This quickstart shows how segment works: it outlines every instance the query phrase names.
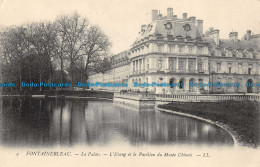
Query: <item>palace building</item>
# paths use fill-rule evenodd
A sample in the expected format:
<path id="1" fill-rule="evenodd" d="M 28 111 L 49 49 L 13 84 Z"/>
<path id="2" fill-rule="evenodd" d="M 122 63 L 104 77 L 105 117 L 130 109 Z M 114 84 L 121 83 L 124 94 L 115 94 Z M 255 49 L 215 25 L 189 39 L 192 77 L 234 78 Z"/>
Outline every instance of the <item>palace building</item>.
<path id="1" fill-rule="evenodd" d="M 113 88 L 116 89 L 127 89 L 133 91 L 146 91 L 156 93 L 174 94 L 175 93 L 257 93 L 260 89 L 257 85 L 253 87 L 246 84 L 249 83 L 254 84 L 260 82 L 260 34 L 252 35 L 250 30 L 247 31 L 243 38 L 239 41 L 237 32 L 230 32 L 228 39 L 220 39 L 219 36 L 220 31 L 218 29 L 210 28 L 203 33 L 203 20 L 198 20 L 193 16 L 188 18 L 187 13 L 183 13 L 182 18 L 178 18 L 174 13 L 172 8 L 167 8 L 167 16 L 163 16 L 156 10 L 152 10 L 151 15 L 151 23 L 142 25 L 137 37 L 130 49 L 116 55 L 111 58 L 112 68 L 104 73 L 99 73 L 91 74 L 89 78 L 89 82 L 128 82 L 128 88 Z M 135 87 L 133 82 L 142 83 L 181 83 L 177 86 L 162 87 L 158 86 L 140 87 Z M 207 84 L 211 82 L 221 86 L 207 86 L 193 87 L 191 83 L 203 83 Z M 222 86 L 231 82 L 234 86 Z"/>

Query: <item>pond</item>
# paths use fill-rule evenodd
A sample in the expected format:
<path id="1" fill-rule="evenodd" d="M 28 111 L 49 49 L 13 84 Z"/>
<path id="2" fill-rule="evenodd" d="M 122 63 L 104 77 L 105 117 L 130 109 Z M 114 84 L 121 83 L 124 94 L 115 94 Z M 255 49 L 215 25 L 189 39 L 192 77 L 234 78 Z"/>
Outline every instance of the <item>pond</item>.
<path id="1" fill-rule="evenodd" d="M 1 145 L 8 147 L 50 147 L 61 146 L 68 147 L 80 145 L 91 146 L 107 146 L 115 144 L 126 146 L 131 146 L 136 147 L 146 145 L 162 145 L 177 146 L 182 145 L 233 146 L 233 139 L 226 131 L 214 125 L 194 119 L 153 110 L 147 111 L 139 111 L 127 106 L 114 104 L 112 100 L 74 99 L 67 99 L 49 98 L 45 99 L 29 98 L 10 98 L 5 97 L 0 99 L 0 139 Z"/>

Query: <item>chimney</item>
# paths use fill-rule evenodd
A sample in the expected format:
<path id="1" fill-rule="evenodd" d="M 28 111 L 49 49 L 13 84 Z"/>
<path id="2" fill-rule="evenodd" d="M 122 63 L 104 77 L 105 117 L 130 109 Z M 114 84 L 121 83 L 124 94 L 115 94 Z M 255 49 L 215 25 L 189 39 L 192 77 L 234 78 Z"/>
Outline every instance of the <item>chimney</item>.
<path id="1" fill-rule="evenodd" d="M 197 20 L 197 29 L 201 37 L 203 36 L 203 20 Z M 196 18 L 195 17 L 195 19 L 196 19 Z"/>
<path id="2" fill-rule="evenodd" d="M 196 17 L 193 16 L 189 18 L 190 21 L 195 22 L 196 21 Z"/>
<path id="3" fill-rule="evenodd" d="M 209 36 L 213 38 L 217 46 L 219 46 L 219 30 L 214 30 L 210 32 L 209 31 Z"/>
<path id="4" fill-rule="evenodd" d="M 145 31 L 146 25 L 141 25 L 141 31 Z"/>
<path id="5" fill-rule="evenodd" d="M 229 39 L 234 41 L 235 42 L 239 41 L 238 40 L 238 32 L 230 32 L 229 37 Z"/>
<path id="6" fill-rule="evenodd" d="M 183 14 L 183 20 L 187 20 L 187 13 L 183 13 L 182 16 Z"/>
<path id="7" fill-rule="evenodd" d="M 247 30 L 246 36 L 246 40 L 250 40 L 251 34 L 251 30 Z"/>
<path id="8" fill-rule="evenodd" d="M 209 27 L 209 32 L 211 32 L 215 29 L 213 27 Z"/>
<path id="9" fill-rule="evenodd" d="M 173 18 L 173 8 L 167 8 L 167 18 L 168 20 L 172 20 Z"/>
<path id="10" fill-rule="evenodd" d="M 158 10 L 152 10 L 152 21 L 155 21 L 158 16 Z"/>
<path id="11" fill-rule="evenodd" d="M 158 18 L 162 19 L 162 14 L 161 14 L 159 9 L 159 13 L 157 17 Z"/>

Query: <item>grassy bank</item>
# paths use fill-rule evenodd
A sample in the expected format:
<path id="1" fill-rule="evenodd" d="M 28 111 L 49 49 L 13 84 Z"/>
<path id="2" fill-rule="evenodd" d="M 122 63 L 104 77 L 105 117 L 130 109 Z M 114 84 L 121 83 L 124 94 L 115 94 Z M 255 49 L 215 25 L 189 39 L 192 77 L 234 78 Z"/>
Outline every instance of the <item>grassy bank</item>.
<path id="1" fill-rule="evenodd" d="M 227 125 L 237 134 L 239 138 L 238 138 L 241 143 L 255 147 L 259 144 L 259 107 L 257 102 L 249 101 L 223 101 L 219 102 L 174 102 L 167 104 L 157 106 L 161 108 L 175 111 L 194 115 L 217 122 L 219 122 Z"/>

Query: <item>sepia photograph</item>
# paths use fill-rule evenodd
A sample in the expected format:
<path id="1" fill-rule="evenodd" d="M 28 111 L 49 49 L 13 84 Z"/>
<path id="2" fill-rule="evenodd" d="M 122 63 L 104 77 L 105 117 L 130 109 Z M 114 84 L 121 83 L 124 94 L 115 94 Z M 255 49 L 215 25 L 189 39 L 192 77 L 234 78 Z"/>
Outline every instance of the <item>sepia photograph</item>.
<path id="1" fill-rule="evenodd" d="M 260 167 L 260 0 L 160 0 L 109 0 L 0 0 L 0 167 L 68 167 L 72 166 L 83 167 L 101 166 L 108 167 L 134 166 L 221 167 Z"/>

